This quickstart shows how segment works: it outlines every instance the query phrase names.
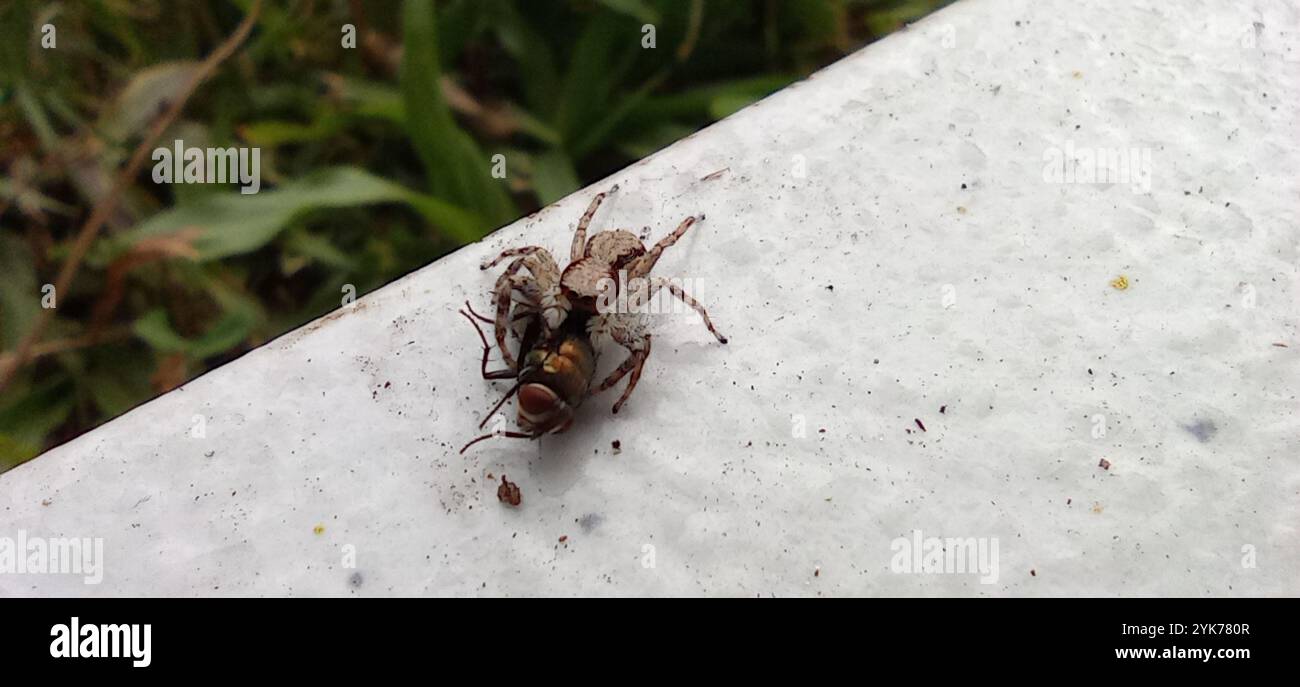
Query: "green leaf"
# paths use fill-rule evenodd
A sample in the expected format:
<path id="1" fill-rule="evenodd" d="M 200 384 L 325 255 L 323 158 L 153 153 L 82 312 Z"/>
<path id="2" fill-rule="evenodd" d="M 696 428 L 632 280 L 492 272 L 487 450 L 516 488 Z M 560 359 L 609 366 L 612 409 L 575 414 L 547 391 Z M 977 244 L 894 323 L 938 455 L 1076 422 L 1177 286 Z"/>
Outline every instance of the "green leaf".
<path id="1" fill-rule="evenodd" d="M 620 124 L 648 98 L 651 93 L 668 75 L 668 71 L 663 71 L 649 80 L 633 93 L 621 98 L 618 105 L 608 110 L 599 121 L 595 122 L 572 147 L 573 155 L 579 158 L 586 156 L 603 146 Z"/>
<path id="2" fill-rule="evenodd" d="M 324 140 L 337 136 L 343 127 L 342 119 L 330 113 L 323 113 L 310 123 L 306 124 L 297 122 L 278 120 L 268 120 L 252 123 L 239 128 L 241 138 L 253 145 L 271 148 L 287 144 Z"/>
<path id="3" fill-rule="evenodd" d="M 17 101 L 28 123 L 39 139 L 43 150 L 52 152 L 59 146 L 59 138 L 48 118 L 43 107 L 27 82 L 18 82 L 16 89 Z"/>
<path id="4" fill-rule="evenodd" d="M 152 361 L 153 354 L 133 345 L 106 345 L 87 352 L 89 370 L 80 386 L 88 391 L 91 399 L 105 417 L 110 418 L 118 416 L 154 394 L 149 382 L 150 375 L 154 367 Z"/>
<path id="5" fill-rule="evenodd" d="M 405 0 L 403 16 L 404 44 L 400 78 L 406 115 L 406 129 L 424 166 L 432 195 L 471 209 L 495 227 L 514 217 L 515 211 L 504 186 L 490 176 L 490 162 L 471 137 L 458 127 L 442 94 L 434 5 L 428 0 Z"/>
<path id="6" fill-rule="evenodd" d="M 327 74 L 325 78 L 327 83 L 335 89 L 342 102 L 355 109 L 355 113 L 360 116 L 387 120 L 404 127 L 406 123 L 405 108 L 401 91 L 386 85 L 335 74 Z"/>
<path id="7" fill-rule="evenodd" d="M 558 145 L 561 141 L 559 132 L 521 108 L 516 106 L 511 108 L 510 113 L 517 123 L 521 132 L 529 135 L 541 142 L 550 145 Z"/>
<path id="8" fill-rule="evenodd" d="M 172 61 L 151 66 L 136 72 L 100 118 L 99 125 L 102 134 L 113 141 L 122 141 L 143 131 L 181 92 L 192 77 L 199 63 L 195 61 Z"/>
<path id="9" fill-rule="evenodd" d="M 247 339 L 255 322 L 246 312 L 233 311 L 227 313 L 200 336 L 190 342 L 188 352 L 193 358 L 201 360 L 222 353 L 239 345 Z"/>
<path id="10" fill-rule="evenodd" d="M 0 471 L 10 468 L 36 455 L 44 444 L 46 435 L 65 422 L 74 405 L 73 383 L 66 375 L 59 374 L 54 379 L 0 407 Z"/>
<path id="11" fill-rule="evenodd" d="M 932 5 L 920 2 L 908 2 L 894 8 L 877 10 L 867 14 L 865 18 L 865 23 L 870 31 L 877 36 L 883 36 L 901 28 L 907 23 L 923 17 L 934 9 Z"/>
<path id="12" fill-rule="evenodd" d="M 143 238 L 174 233 L 195 226 L 202 231 L 194 244 L 201 261 L 213 260 L 253 251 L 265 245 L 295 221 L 313 211 L 394 202 L 407 203 L 449 236 L 461 242 L 477 241 L 486 227 L 482 219 L 457 207 L 352 167 L 338 167 L 324 169 L 276 189 L 253 194 L 227 193 L 207 194 L 190 203 L 161 212 L 119 238 L 118 250 L 123 250 Z"/>
<path id="13" fill-rule="evenodd" d="M 17 187 L 7 178 L 0 178 L 0 197 L 7 201 L 29 205 L 44 211 L 67 216 L 75 215 L 79 211 L 77 207 L 61 202 L 43 194 L 32 188 L 25 187 L 21 188 Z"/>
<path id="14" fill-rule="evenodd" d="M 693 117 L 707 117 L 714 108 L 714 103 L 720 98 L 751 97 L 756 100 L 776 91 L 795 81 L 797 77 L 789 74 L 777 74 L 723 82 L 689 89 L 675 94 L 649 97 L 627 120 L 636 123 Z"/>
<path id="15" fill-rule="evenodd" d="M 27 442 L 4 433 L 0 433 L 0 474 L 38 455 L 40 451 L 40 445 Z"/>
<path id="16" fill-rule="evenodd" d="M 483 26 L 482 21 L 486 3 L 482 0 L 443 0 L 440 6 L 440 20 L 438 24 L 440 56 L 440 62 L 452 62 L 464 49 L 466 44 L 475 41 L 478 37 Z"/>
<path id="17" fill-rule="evenodd" d="M 722 119 L 738 111 L 759 100 L 763 96 L 752 93 L 728 93 L 717 96 L 709 104 L 709 115 L 715 119 Z"/>
<path id="18" fill-rule="evenodd" d="M 533 187 L 543 205 L 548 205 L 568 195 L 582 186 L 571 161 L 563 151 L 554 149 L 534 157 L 532 179 Z"/>
<path id="19" fill-rule="evenodd" d="M 554 114 L 559 94 L 559 74 L 551 47 L 540 32 L 528 21 L 521 17 L 511 0 L 492 0 L 490 4 L 492 20 L 498 39 L 507 53 L 513 58 L 520 73 L 520 79 L 527 103 L 532 110 L 547 118 Z"/>
<path id="20" fill-rule="evenodd" d="M 399 90 L 383 85 L 331 74 L 327 80 L 356 117 L 373 118 L 391 122 L 405 129 L 406 123 L 405 105 Z M 511 105 L 509 114 L 517 122 L 520 132 L 528 135 L 543 143 L 554 145 L 560 141 L 559 133 L 552 127 L 517 105 Z M 274 126 L 265 132 L 273 137 L 277 134 L 289 136 L 303 136 L 307 134 L 291 127 L 277 128 L 274 122 L 263 122 Z M 305 127 L 314 131 L 318 123 L 308 125 L 294 124 L 293 127 Z M 256 125 L 249 125 L 250 133 L 260 133 Z M 530 80 L 524 85 L 527 90 L 534 82 Z M 554 97 L 554 89 L 547 92 Z"/>
<path id="21" fill-rule="evenodd" d="M 15 235 L 0 234 L 0 350 L 12 350 L 26 333 L 35 317 L 39 314 L 42 295 L 35 271 L 33 258 L 26 244 Z"/>
<path id="22" fill-rule="evenodd" d="M 635 137 L 622 140 L 619 144 L 619 150 L 632 159 L 640 159 L 650 155 L 693 133 L 696 129 L 690 126 L 668 122 L 657 126 L 639 131 Z"/>
<path id="23" fill-rule="evenodd" d="M 156 350 L 163 352 L 177 352 L 184 351 L 189 348 L 191 343 L 174 331 L 170 323 L 166 312 L 164 308 L 159 307 L 151 310 L 143 316 L 136 320 L 133 326 L 134 333 Z"/>
<path id="24" fill-rule="evenodd" d="M 228 312 L 200 336 L 193 339 L 184 338 L 174 330 L 164 309 L 155 308 L 137 320 L 132 327 L 136 335 L 156 350 L 167 353 L 183 352 L 195 359 L 201 360 L 226 351 L 243 342 L 248 336 L 254 323 L 253 319 L 248 313 L 239 311 Z"/>
<path id="25" fill-rule="evenodd" d="M 780 6 L 793 20 L 803 41 L 812 46 L 833 45 L 839 39 L 841 30 L 846 24 L 846 11 L 842 0 L 788 0 Z"/>
<path id="26" fill-rule="evenodd" d="M 140 400 L 148 396 L 127 387 L 119 380 L 103 371 L 93 371 L 87 377 L 85 386 L 88 390 L 95 405 L 105 416 L 110 418 L 115 417 L 129 410 Z"/>
<path id="27" fill-rule="evenodd" d="M 645 24 L 655 24 L 659 22 L 659 14 L 655 9 L 648 5 L 642 0 L 598 0 L 601 4 L 613 10 L 633 17 Z"/>
<path id="28" fill-rule="evenodd" d="M 228 272 L 219 263 L 203 268 L 182 263 L 180 273 L 187 266 L 196 267 L 193 275 L 194 283 L 204 292 L 216 302 L 223 312 L 237 312 L 258 323 L 265 322 L 267 315 L 263 304 L 256 295 L 231 284 L 227 279 Z"/>
<path id="29" fill-rule="evenodd" d="M 620 45 L 630 45 L 632 50 L 640 51 L 640 46 L 634 35 L 626 33 L 627 23 L 616 14 L 597 14 L 590 19 L 578 39 L 566 74 L 562 97 L 556 117 L 556 124 L 564 141 L 573 142 L 584 136 L 587 130 L 608 109 L 613 88 L 621 74 L 615 54 Z"/>
<path id="30" fill-rule="evenodd" d="M 293 253 L 307 257 L 330 267 L 349 271 L 355 267 L 355 260 L 338 248 L 329 240 L 317 234 L 302 229 L 291 231 L 285 243 L 286 249 Z"/>

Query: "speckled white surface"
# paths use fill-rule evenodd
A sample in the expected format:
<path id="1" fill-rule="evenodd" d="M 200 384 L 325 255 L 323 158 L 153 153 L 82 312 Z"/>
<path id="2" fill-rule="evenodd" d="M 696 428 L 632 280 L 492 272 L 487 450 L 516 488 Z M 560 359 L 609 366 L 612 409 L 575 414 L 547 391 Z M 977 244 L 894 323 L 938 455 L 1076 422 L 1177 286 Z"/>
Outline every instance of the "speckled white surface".
<path id="1" fill-rule="evenodd" d="M 104 582 L 93 587 L 70 575 L 0 575 L 0 595 L 1291 595 L 1300 594 L 1300 439 L 1297 282 L 1300 145 L 1300 11 L 1292 1 L 1227 2 L 966 0 L 530 218 L 525 219 L 0 477 L 0 535 L 103 537 Z M 467 296 L 483 307 L 491 280 L 476 264 L 505 246 L 539 243 L 562 255 L 590 194 L 617 181 L 623 188 L 597 215 L 595 227 L 651 227 L 655 239 L 690 212 L 709 216 L 659 263 L 658 274 L 686 277 L 732 344 L 719 347 L 693 316 L 661 317 L 647 374 L 624 412 L 610 416 L 614 393 L 592 399 L 569 434 L 535 443 L 501 440 L 455 454 L 502 389 L 478 379 L 478 341 L 454 311 Z M 928 536 L 997 539 L 1000 574 L 992 585 L 971 574 L 892 573 L 893 540 L 917 530 Z M 1044 156 L 1071 147 L 1149 150 L 1150 194 L 1124 184 L 1047 183 Z M 486 473 L 507 474 L 524 492 L 520 508 L 502 506 Z M 191 437 L 193 415 L 206 418 L 206 438 Z M 1108 285 L 1123 273 L 1128 290 Z"/>

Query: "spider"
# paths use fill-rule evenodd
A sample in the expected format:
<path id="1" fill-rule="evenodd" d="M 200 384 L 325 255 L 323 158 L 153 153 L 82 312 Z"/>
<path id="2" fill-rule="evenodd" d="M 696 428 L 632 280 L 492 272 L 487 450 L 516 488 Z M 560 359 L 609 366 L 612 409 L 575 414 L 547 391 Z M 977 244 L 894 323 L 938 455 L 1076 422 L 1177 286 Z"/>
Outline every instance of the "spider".
<path id="1" fill-rule="evenodd" d="M 518 370 L 518 362 L 506 344 L 507 333 L 520 314 L 534 313 L 541 327 L 540 339 L 548 340 L 574 315 L 582 315 L 588 332 L 594 340 L 612 339 L 630 353 L 623 363 L 589 393 L 595 394 L 610 388 L 630 373 L 628 384 L 612 409 L 617 414 L 638 383 L 651 348 L 651 336 L 642 323 L 640 311 L 660 289 L 668 289 L 672 295 L 699 313 L 710 332 L 724 345 L 728 340 L 716 330 L 704 307 L 679 286 L 664 278 L 648 276 L 665 250 L 675 244 L 703 215 L 687 217 L 670 233 L 648 250 L 637 236 L 623 229 L 597 232 L 588 240 L 587 233 L 591 220 L 607 194 L 617 192 L 618 185 L 595 196 L 577 224 L 568 265 L 561 271 L 552 255 L 539 245 L 507 249 L 480 268 L 486 271 L 509 258 L 513 258 L 494 285 L 495 338 L 507 367 Z M 620 283 L 626 288 L 626 308 L 611 308 L 618 300 Z M 523 300 L 511 299 L 517 291 Z M 511 304 L 517 304 L 512 317 Z"/>

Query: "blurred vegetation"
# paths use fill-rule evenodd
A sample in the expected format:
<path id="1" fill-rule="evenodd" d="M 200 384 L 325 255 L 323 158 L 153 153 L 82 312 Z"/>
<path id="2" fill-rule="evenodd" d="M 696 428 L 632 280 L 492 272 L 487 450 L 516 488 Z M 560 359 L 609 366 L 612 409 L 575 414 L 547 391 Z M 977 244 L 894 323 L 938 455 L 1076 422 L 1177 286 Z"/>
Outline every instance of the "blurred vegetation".
<path id="1" fill-rule="evenodd" d="M 159 145 L 261 147 L 262 191 L 242 196 L 231 184 L 155 185 L 148 162 L 90 248 L 68 293 L 58 293 L 52 322 L 0 398 L 0 472 L 337 306 L 348 283 L 360 295 L 749 104 L 942 4 L 947 0 L 454 0 L 433 3 L 296 0 L 264 4 L 250 39 L 196 93 Z M 8 361 L 41 310 L 42 285 L 53 283 L 77 233 L 132 151 L 202 60 L 242 20 L 252 1 L 117 0 L 42 2 L 13 0 L 0 6 L 0 349 Z M 55 25 L 56 49 L 41 48 L 42 25 Z M 342 47 L 344 24 L 356 26 L 356 49 Z M 506 158 L 506 180 L 490 174 L 495 154 Z M 655 49 L 642 48 L 646 24 L 654 25 Z"/>

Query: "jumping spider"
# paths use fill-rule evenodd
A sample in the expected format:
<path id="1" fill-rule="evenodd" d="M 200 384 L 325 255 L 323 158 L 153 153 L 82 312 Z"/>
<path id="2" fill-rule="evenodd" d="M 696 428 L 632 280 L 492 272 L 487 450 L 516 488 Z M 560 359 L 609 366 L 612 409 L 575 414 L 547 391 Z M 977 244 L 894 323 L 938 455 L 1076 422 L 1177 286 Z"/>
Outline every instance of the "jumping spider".
<path id="1" fill-rule="evenodd" d="M 679 286 L 664 278 L 648 276 L 664 251 L 678 241 L 704 215 L 687 217 L 670 233 L 648 250 L 637 236 L 623 229 L 597 232 L 588 240 L 586 230 L 607 192 L 597 193 L 578 223 L 571 249 L 569 263 L 562 271 L 546 248 L 531 246 L 508 249 L 480 267 L 485 271 L 509 258 L 513 258 L 496 282 L 492 293 L 495 306 L 494 335 L 507 369 L 489 374 L 484 365 L 485 378 L 519 378 L 521 424 L 524 419 L 524 393 L 529 393 L 529 406 L 540 410 L 548 400 L 553 410 L 564 404 L 570 422 L 572 409 L 583 397 L 607 390 L 631 373 L 627 386 L 613 407 L 616 414 L 636 387 L 651 349 L 651 335 L 642 324 L 641 310 L 663 288 L 699 313 L 711 333 L 724 345 L 728 340 L 715 329 L 704 307 Z M 530 384 L 523 379 L 531 373 L 527 357 L 534 353 L 558 353 L 561 341 L 578 348 L 599 342 L 608 337 L 629 351 L 627 359 L 596 387 L 590 388 L 590 377 L 585 381 L 583 396 L 565 398 L 544 384 Z M 522 366 L 507 344 L 507 335 L 512 332 L 521 340 L 520 350 L 526 359 Z M 566 429 L 567 423 L 542 430 L 532 421 L 533 435 Z M 511 326 L 523 321 L 525 334 Z M 619 302 L 627 307 L 612 307 Z"/>

